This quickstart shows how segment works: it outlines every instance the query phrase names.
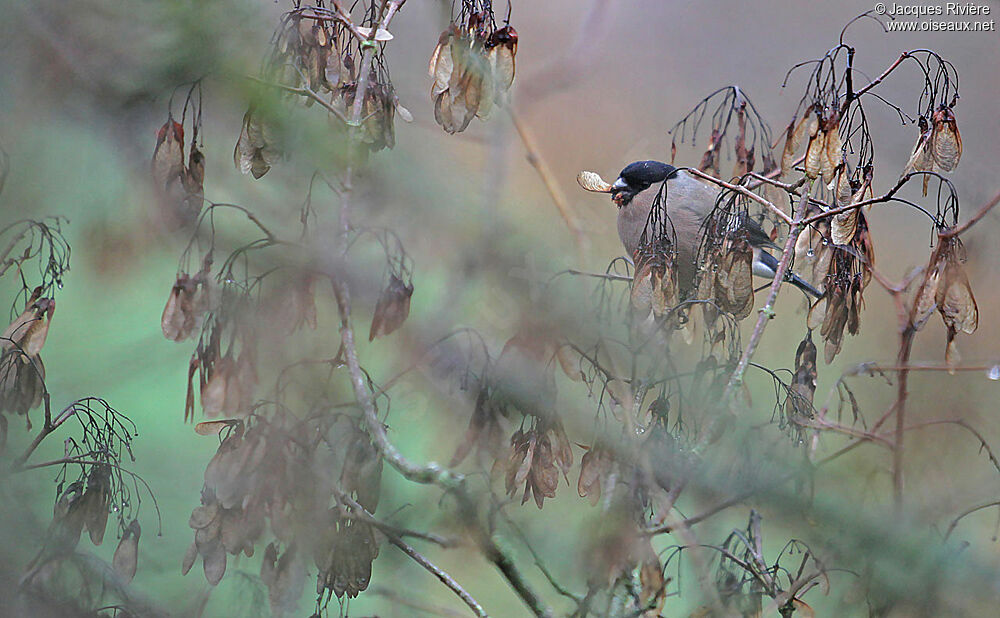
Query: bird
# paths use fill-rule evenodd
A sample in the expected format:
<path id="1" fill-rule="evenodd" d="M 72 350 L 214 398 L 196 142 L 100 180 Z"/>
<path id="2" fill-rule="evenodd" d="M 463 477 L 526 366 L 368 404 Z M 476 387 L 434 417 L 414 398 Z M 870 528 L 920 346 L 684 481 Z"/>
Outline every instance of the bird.
<path id="1" fill-rule="evenodd" d="M 600 188 L 611 194 L 612 201 L 618 208 L 617 227 L 621 241 L 629 256 L 635 255 L 652 208 L 663 181 L 667 182 L 663 205 L 676 237 L 678 280 L 681 291 L 691 291 L 698 269 L 698 253 L 701 242 L 703 224 L 716 205 L 719 192 L 683 169 L 658 161 L 646 160 L 631 163 L 623 168 L 614 183 Z M 753 274 L 773 280 L 779 261 L 765 249 L 782 250 L 768 236 L 757 222 L 744 215 L 738 223 L 748 232 L 748 240 L 753 249 Z M 795 273 L 788 271 L 785 279 L 807 294 L 819 298 L 824 294 Z M 581 174 L 580 184 L 589 190 L 598 190 L 592 183 L 587 183 Z"/>

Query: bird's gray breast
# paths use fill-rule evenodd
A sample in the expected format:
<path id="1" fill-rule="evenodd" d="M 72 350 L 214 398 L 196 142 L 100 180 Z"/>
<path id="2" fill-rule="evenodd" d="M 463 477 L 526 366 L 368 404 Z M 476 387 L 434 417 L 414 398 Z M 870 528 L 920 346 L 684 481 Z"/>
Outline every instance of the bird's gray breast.
<path id="1" fill-rule="evenodd" d="M 661 206 L 673 229 L 677 244 L 678 266 L 682 288 L 689 284 L 694 275 L 696 258 L 701 236 L 701 225 L 714 206 L 718 192 L 681 170 L 667 182 L 666 194 Z M 630 258 L 634 255 L 647 224 L 652 207 L 661 185 L 656 184 L 637 194 L 618 214 L 618 225 L 619 236 Z"/>

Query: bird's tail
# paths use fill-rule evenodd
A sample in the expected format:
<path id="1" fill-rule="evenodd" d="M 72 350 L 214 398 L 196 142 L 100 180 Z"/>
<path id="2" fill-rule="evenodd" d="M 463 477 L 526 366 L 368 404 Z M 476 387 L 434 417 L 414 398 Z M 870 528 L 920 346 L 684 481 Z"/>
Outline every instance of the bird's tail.
<path id="1" fill-rule="evenodd" d="M 793 272 L 789 272 L 786 278 L 788 281 L 806 293 L 811 295 L 817 298 L 821 298 L 824 293 L 820 291 Z"/>

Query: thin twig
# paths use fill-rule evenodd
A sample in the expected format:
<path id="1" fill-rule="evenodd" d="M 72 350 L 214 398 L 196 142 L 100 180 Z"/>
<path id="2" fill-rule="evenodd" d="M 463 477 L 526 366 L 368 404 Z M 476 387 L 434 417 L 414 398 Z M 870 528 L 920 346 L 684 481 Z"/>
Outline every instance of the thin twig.
<path id="1" fill-rule="evenodd" d="M 309 88 L 304 86 L 296 88 L 282 84 L 266 81 L 253 76 L 246 76 L 246 78 L 259 84 L 282 90 L 289 93 L 294 94 L 308 98 L 318 103 L 340 120 L 346 124 L 351 124 L 343 111 L 337 108 L 323 98 L 317 93 Z"/>
<path id="2" fill-rule="evenodd" d="M 705 173 L 695 168 L 685 168 L 688 172 L 698 177 L 740 194 L 766 207 L 788 225 L 791 226 L 793 222 L 789 215 L 769 201 L 754 193 L 743 186 L 739 185 L 735 185 L 721 180 Z"/>
<path id="3" fill-rule="evenodd" d="M 477 616 L 481 618 L 488 618 L 487 614 L 477 600 L 472 596 L 446 572 L 438 567 L 397 536 L 388 535 L 389 541 L 417 563 L 433 575 L 460 598 L 473 612 Z"/>

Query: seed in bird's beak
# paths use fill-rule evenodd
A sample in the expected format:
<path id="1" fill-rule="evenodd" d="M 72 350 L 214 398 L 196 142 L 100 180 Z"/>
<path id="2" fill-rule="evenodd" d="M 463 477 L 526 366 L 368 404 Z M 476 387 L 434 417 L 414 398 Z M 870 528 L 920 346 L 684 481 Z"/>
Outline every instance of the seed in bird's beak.
<path id="1" fill-rule="evenodd" d="M 612 190 L 612 186 L 608 183 L 597 173 L 589 171 L 581 171 L 577 177 L 578 184 L 584 189 L 591 192 L 608 193 Z"/>

